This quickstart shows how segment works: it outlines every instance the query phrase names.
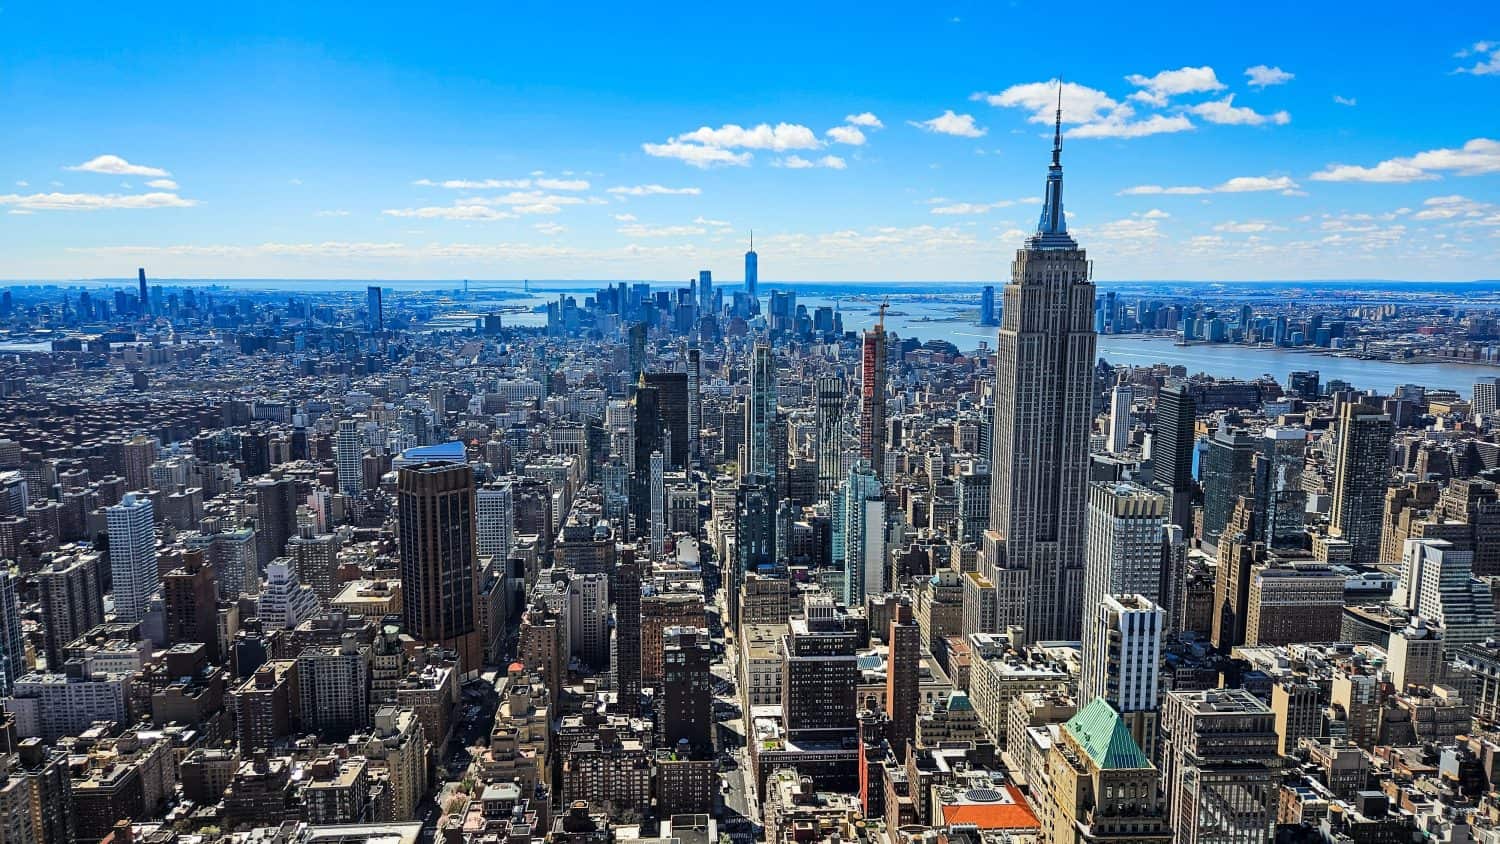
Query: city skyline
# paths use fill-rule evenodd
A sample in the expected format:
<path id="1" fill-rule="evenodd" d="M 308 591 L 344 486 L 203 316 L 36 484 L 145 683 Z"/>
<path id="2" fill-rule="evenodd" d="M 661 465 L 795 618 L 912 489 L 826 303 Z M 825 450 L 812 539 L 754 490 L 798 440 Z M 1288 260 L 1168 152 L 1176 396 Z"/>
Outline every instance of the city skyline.
<path id="1" fill-rule="evenodd" d="M 1397 31 L 1375 15 L 1289 29 L 1276 9 L 1226 28 L 1165 6 L 1141 32 L 1130 11 L 1092 5 L 1069 20 L 1083 41 L 1130 30 L 1132 38 L 1059 61 L 1048 43 L 1010 36 L 1046 26 L 1051 7 L 932 9 L 856 24 L 854 49 L 834 51 L 811 33 L 846 24 L 834 11 L 797 9 L 798 27 L 773 8 L 758 16 L 702 11 L 647 22 L 600 7 L 573 17 L 565 34 L 544 11 L 460 9 L 442 19 L 262 9 L 247 17 L 163 6 L 130 21 L 105 11 L 63 25 L 46 11 L 6 8 L 0 42 L 11 61 L 0 104 L 19 129 L 0 139 L 0 244 L 11 258 L 3 276 L 19 280 L 127 277 L 139 265 L 158 278 L 681 278 L 706 266 L 735 284 L 753 227 L 765 285 L 781 280 L 996 281 L 1040 208 L 1027 152 L 1047 134 L 1059 74 L 1070 166 L 1079 179 L 1068 206 L 1079 236 L 1101 247 L 1100 279 L 1469 279 L 1494 277 L 1500 253 L 1500 141 L 1492 140 L 1500 65 L 1491 10 L 1417 18 Z M 1329 52 L 1328 32 L 1361 49 Z M 633 51 L 618 61 L 604 58 L 627 42 Z"/>

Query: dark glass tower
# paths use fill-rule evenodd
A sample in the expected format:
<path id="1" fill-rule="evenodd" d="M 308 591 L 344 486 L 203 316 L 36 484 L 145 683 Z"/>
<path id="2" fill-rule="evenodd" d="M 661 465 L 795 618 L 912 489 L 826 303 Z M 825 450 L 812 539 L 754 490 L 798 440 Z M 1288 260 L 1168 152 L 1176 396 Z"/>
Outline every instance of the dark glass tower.
<path id="1" fill-rule="evenodd" d="M 1084 561 L 1084 522 L 1096 339 L 1093 322 L 1095 290 L 1086 253 L 1067 232 L 1062 197 L 1060 104 L 1044 203 L 1036 232 L 1015 255 L 1011 280 L 1005 287 L 998 343 L 990 525 L 984 540 L 986 570 L 994 574 L 1001 626 L 1022 624 L 1027 641 L 1079 639 Z"/>
<path id="2" fill-rule="evenodd" d="M 478 671 L 482 657 L 482 644 L 477 625 L 478 576 L 475 521 L 475 482 L 472 469 L 466 464 L 433 463 L 401 468 L 398 477 L 398 522 L 404 622 L 410 636 L 456 651 L 462 673 Z"/>

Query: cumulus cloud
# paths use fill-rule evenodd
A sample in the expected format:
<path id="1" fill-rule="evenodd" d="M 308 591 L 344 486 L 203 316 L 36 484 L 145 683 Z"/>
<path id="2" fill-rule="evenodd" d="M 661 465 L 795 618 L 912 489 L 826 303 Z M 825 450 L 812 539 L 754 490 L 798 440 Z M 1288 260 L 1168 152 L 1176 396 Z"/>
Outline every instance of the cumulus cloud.
<path id="1" fill-rule="evenodd" d="M 701 188 L 695 187 L 669 187 L 653 183 L 649 184 L 628 186 L 618 186 L 607 188 L 607 193 L 624 196 L 675 195 L 691 195 L 696 196 L 701 194 Z"/>
<path id="2" fill-rule="evenodd" d="M 1454 57 L 1461 58 L 1474 56 L 1477 60 L 1472 66 L 1455 68 L 1454 72 L 1479 76 L 1500 74 L 1500 43 L 1494 42 L 1482 41 L 1474 44 L 1470 48 L 1460 51 Z"/>
<path id="3" fill-rule="evenodd" d="M 803 169 L 822 168 L 843 170 L 846 166 L 846 162 L 838 156 L 828 155 L 815 160 L 804 158 L 795 154 L 778 158 L 772 162 L 773 166 L 791 169 Z"/>
<path id="4" fill-rule="evenodd" d="M 1337 163 L 1329 165 L 1311 176 L 1315 181 L 1338 182 L 1402 183 L 1440 179 L 1443 172 L 1451 172 L 1465 176 L 1479 175 L 1500 172 L 1500 141 L 1477 137 L 1467 142 L 1460 148 L 1443 148 L 1421 152 L 1411 156 L 1389 159 L 1369 167 Z"/>
<path id="5" fill-rule="evenodd" d="M 1286 111 L 1279 111 L 1272 114 L 1262 114 L 1249 107 L 1237 107 L 1233 105 L 1234 95 L 1230 94 L 1219 100 L 1209 101 L 1189 107 L 1188 111 L 1203 118 L 1211 123 L 1229 125 L 1263 125 L 1269 123 L 1277 125 L 1284 125 L 1290 122 L 1290 114 Z"/>
<path id="6" fill-rule="evenodd" d="M 860 129 L 854 126 L 838 126 L 830 129 L 825 133 L 830 140 L 837 143 L 856 146 L 863 145 L 866 141 L 866 136 Z"/>
<path id="7" fill-rule="evenodd" d="M 631 237 L 677 237 L 701 235 L 706 233 L 706 229 L 698 225 L 668 225 L 658 226 L 636 223 L 631 223 L 620 226 L 617 231 L 621 234 Z"/>
<path id="8" fill-rule="evenodd" d="M 134 164 L 119 156 L 105 153 L 78 165 L 67 167 L 68 170 L 113 175 L 131 175 L 157 177 L 167 177 L 171 175 L 167 170 L 161 168 Z"/>
<path id="9" fill-rule="evenodd" d="M 867 111 L 862 113 L 847 115 L 844 119 L 845 123 L 851 125 L 874 129 L 882 129 L 884 125 L 880 119 L 872 113 Z"/>
<path id="10" fill-rule="evenodd" d="M 656 157 L 674 158 L 693 166 L 704 168 L 716 165 L 747 166 L 753 157 L 747 150 L 764 150 L 776 152 L 816 149 L 823 145 L 814 132 L 806 126 L 782 122 L 774 125 L 763 123 L 750 127 L 730 123 L 717 128 L 704 126 L 690 132 L 675 136 L 660 144 L 646 143 L 641 146 L 647 154 Z"/>
<path id="11" fill-rule="evenodd" d="M 590 184 L 587 180 L 577 179 L 561 179 L 545 178 L 485 179 L 451 179 L 439 181 L 424 178 L 416 180 L 413 184 L 421 186 L 468 190 L 504 189 L 510 190 L 535 188 L 545 190 L 576 191 L 589 190 Z"/>
<path id="12" fill-rule="evenodd" d="M 1077 126 L 1066 131 L 1065 136 L 1071 138 L 1136 138 L 1159 134 L 1190 131 L 1196 127 L 1186 116 L 1156 114 L 1140 120 L 1131 120 L 1132 110 L 1127 106 L 1122 106 L 1103 120 Z"/>
<path id="13" fill-rule="evenodd" d="M 1278 191 L 1284 192 L 1295 191 L 1298 187 L 1297 183 L 1288 176 L 1241 176 L 1231 178 L 1215 186 L 1176 186 L 1142 185 L 1130 187 L 1120 191 L 1118 195 L 1126 196 L 1135 195 L 1201 195 L 1215 193 L 1236 193 Z"/>
<path id="14" fill-rule="evenodd" d="M 974 116 L 967 114 L 957 114 L 951 110 L 946 110 L 942 115 L 923 121 L 908 121 L 908 124 L 928 132 L 968 138 L 976 138 L 987 134 L 987 129 L 976 126 Z"/>
<path id="15" fill-rule="evenodd" d="M 1244 73 L 1248 78 L 1248 84 L 1253 87 L 1262 88 L 1270 86 L 1285 84 L 1294 78 L 1295 74 L 1283 70 L 1279 67 L 1269 66 L 1262 64 L 1247 68 Z"/>
<path id="16" fill-rule="evenodd" d="M 1277 231 L 1285 231 L 1285 228 L 1264 220 L 1252 220 L 1248 221 L 1229 221 L 1213 226 L 1214 231 L 1230 233 L 1261 233 Z"/>
<path id="17" fill-rule="evenodd" d="M 958 202 L 949 204 L 936 204 L 930 209 L 930 213 L 936 215 L 952 216 L 985 214 L 992 210 L 1010 207 L 1017 204 L 1018 200 L 999 200 L 994 202 L 984 203 Z"/>
<path id="18" fill-rule="evenodd" d="M 174 193 L 166 192 L 153 192 L 141 194 L 101 194 L 52 192 L 46 193 L 0 195 L 0 206 L 6 206 L 25 211 L 83 211 L 193 207 L 198 204 L 197 200 L 184 198 Z"/>
<path id="19" fill-rule="evenodd" d="M 717 165 L 747 166 L 753 157 L 750 152 L 739 152 L 703 145 L 682 143 L 671 139 L 665 143 L 659 144 L 646 143 L 642 145 L 642 150 L 653 157 L 674 158 L 695 167 L 706 168 Z"/>
<path id="20" fill-rule="evenodd" d="M 561 234 L 567 231 L 567 227 L 559 223 L 551 221 L 534 224 L 533 228 L 540 233 L 544 235 L 553 236 Z"/>
<path id="21" fill-rule="evenodd" d="M 175 191 L 179 189 L 178 183 L 172 179 L 164 178 L 148 180 L 145 184 L 149 187 L 167 191 Z"/>
<path id="22" fill-rule="evenodd" d="M 1126 81 L 1142 90 L 1131 95 L 1131 99 L 1158 107 L 1166 105 L 1168 98 L 1176 95 L 1219 91 L 1226 87 L 1217 79 L 1214 69 L 1209 66 L 1196 67 L 1183 67 L 1176 70 L 1164 70 L 1150 77 L 1139 74 L 1127 76 Z"/>
<path id="23" fill-rule="evenodd" d="M 1058 103 L 1059 81 L 1054 80 L 1013 85 L 998 93 L 977 92 L 970 97 L 996 107 L 1018 108 L 1029 112 L 1028 121 L 1035 123 L 1052 124 Z M 1061 99 L 1064 123 L 1087 123 L 1099 120 L 1119 107 L 1119 103 L 1105 92 L 1072 82 L 1063 82 L 1061 86 Z"/>
<path id="24" fill-rule="evenodd" d="M 430 219 L 440 219 L 458 221 L 492 221 L 515 218 L 517 214 L 500 210 L 484 204 L 467 204 L 460 203 L 448 206 L 426 206 L 422 207 L 386 209 L 382 211 L 384 215 L 401 218 Z"/>

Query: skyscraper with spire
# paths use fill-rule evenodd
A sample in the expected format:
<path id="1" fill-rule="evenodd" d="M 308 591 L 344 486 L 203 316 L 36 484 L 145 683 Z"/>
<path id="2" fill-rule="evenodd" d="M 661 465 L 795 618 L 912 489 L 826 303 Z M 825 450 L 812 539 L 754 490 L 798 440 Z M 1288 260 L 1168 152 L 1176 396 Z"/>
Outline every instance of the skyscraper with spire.
<path id="1" fill-rule="evenodd" d="M 758 277 L 758 255 L 754 249 L 753 240 L 753 229 L 750 235 L 750 248 L 745 254 L 745 291 L 752 299 L 757 297 Z"/>
<path id="2" fill-rule="evenodd" d="M 1084 536 L 1093 371 L 1096 347 L 1093 319 L 1095 289 L 1087 256 L 1067 231 L 1063 205 L 1061 151 L 1061 93 L 1060 89 L 1052 156 L 1038 230 L 1015 255 L 1010 282 L 1004 288 L 1001 327 L 998 334 L 990 526 L 983 539 L 984 569 L 998 588 L 999 625 L 1022 625 L 1027 640 L 1078 640 L 1081 625 L 1084 564 Z"/>

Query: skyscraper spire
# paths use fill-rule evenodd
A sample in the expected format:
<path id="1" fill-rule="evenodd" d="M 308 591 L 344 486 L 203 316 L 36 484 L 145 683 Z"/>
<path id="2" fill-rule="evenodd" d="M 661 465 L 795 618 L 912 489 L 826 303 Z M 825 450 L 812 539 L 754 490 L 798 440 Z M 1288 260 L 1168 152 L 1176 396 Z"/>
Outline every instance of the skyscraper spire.
<path id="1" fill-rule="evenodd" d="M 1062 197 L 1062 167 L 1060 159 L 1062 141 L 1061 128 L 1061 115 L 1062 83 L 1059 81 L 1058 100 L 1055 119 L 1054 138 L 1051 164 L 1049 168 L 1044 203 L 1036 233 L 1028 242 L 1028 248 L 1041 249 L 1078 249 L 1077 244 L 1067 233 Z"/>

